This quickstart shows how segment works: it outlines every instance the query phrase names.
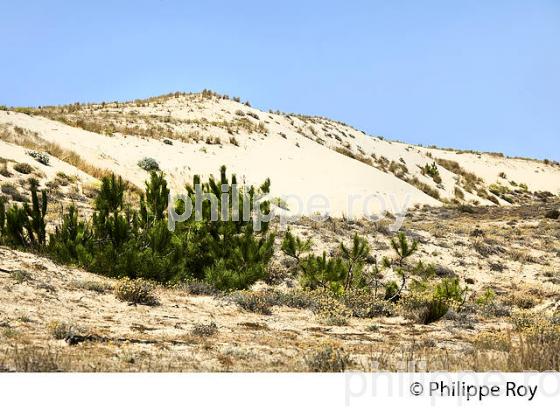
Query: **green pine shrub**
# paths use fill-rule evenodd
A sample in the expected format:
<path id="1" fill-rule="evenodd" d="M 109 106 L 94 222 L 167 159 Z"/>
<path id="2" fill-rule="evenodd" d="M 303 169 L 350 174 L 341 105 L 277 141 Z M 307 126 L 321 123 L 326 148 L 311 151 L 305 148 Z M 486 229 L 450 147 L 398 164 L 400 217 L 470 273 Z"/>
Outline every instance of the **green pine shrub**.
<path id="1" fill-rule="evenodd" d="M 58 262 L 79 265 L 90 271 L 113 277 L 127 277 L 131 279 L 144 279 L 165 283 L 177 283 L 188 280 L 203 281 L 208 288 L 226 291 L 248 288 L 257 281 L 267 279 L 269 262 L 273 254 L 274 235 L 268 232 L 268 222 L 262 221 L 259 229 L 251 220 L 213 220 L 209 203 L 204 203 L 201 220 L 196 220 L 195 215 L 173 232 L 169 230 L 165 219 L 168 203 L 169 188 L 162 173 L 152 172 L 137 207 L 125 202 L 125 194 L 129 188 L 122 178 L 113 175 L 103 176 L 101 186 L 94 201 L 94 211 L 91 221 L 81 219 L 75 207 L 71 206 L 63 213 L 60 221 L 47 237 L 46 215 L 48 204 L 48 197 L 45 191 L 38 193 L 38 182 L 31 180 L 31 202 L 22 206 L 13 205 L 8 209 L 4 198 L 0 204 L 0 240 L 4 243 L 16 247 L 31 247 L 42 252 Z M 247 187 L 244 192 L 234 192 L 235 176 L 229 181 L 223 166 L 220 173 L 220 184 L 211 177 L 207 183 L 201 183 L 203 193 L 221 194 L 222 185 L 228 187 L 230 195 L 238 195 L 239 206 L 266 214 L 270 209 L 269 201 L 253 202 L 256 197 L 268 194 L 271 182 L 267 180 L 259 187 Z M 218 211 L 225 211 L 230 215 L 234 212 L 232 200 Z M 189 186 L 189 193 L 194 199 L 195 191 Z M 200 179 L 195 177 L 194 183 L 199 183 Z"/>
<path id="2" fill-rule="evenodd" d="M 458 278 L 445 278 L 432 284 L 431 282 L 425 281 L 421 283 L 417 283 L 413 291 L 403 297 L 399 303 L 405 317 L 412 320 L 417 323 L 426 325 L 437 321 L 447 314 L 450 309 L 459 310 L 465 302 L 467 292 L 467 288 L 462 288 Z"/>
<path id="3" fill-rule="evenodd" d="M 430 176 L 437 184 L 441 183 L 442 181 L 436 162 L 434 162 L 430 164 L 429 163 L 427 164 L 423 167 L 421 169 L 422 174 Z"/>

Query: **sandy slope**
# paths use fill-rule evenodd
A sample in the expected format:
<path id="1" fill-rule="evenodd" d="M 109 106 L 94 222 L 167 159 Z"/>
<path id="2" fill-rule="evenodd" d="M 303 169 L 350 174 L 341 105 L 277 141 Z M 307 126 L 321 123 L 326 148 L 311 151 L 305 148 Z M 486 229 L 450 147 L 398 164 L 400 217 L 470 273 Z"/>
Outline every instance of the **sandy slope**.
<path id="1" fill-rule="evenodd" d="M 455 189 L 460 183 L 457 175 L 439 166 L 442 182 L 438 184 L 422 173 L 420 168 L 438 158 L 451 159 L 460 163 L 464 169 L 481 177 L 487 185 L 498 182 L 506 185 L 526 183 L 530 191 L 549 191 L 555 194 L 560 193 L 560 167 L 547 165 L 539 161 L 500 158 L 486 154 L 471 154 L 419 147 L 372 137 L 343 124 L 322 118 L 266 113 L 228 99 L 194 94 L 162 97 L 129 103 L 73 106 L 69 108 L 55 108 L 39 114 L 51 113 L 52 118 L 63 116 L 67 122 L 87 120 L 108 128 L 118 125 L 133 131 L 92 132 L 41 116 L 0 110 L 0 126 L 15 126 L 35 132 L 40 138 L 76 152 L 96 166 L 114 171 L 141 187 L 148 174 L 137 166 L 137 162 L 144 157 L 155 158 L 167 175 L 174 191 L 181 191 L 194 174 L 214 175 L 223 163 L 245 183 L 259 184 L 268 176 L 272 181 L 272 196 L 286 197 L 291 213 L 312 214 L 317 211 L 337 216 L 352 214 L 359 215 L 384 209 L 396 214 L 405 205 L 424 204 L 439 205 L 440 201 L 424 193 L 407 181 L 413 178 L 437 191 L 442 201 L 455 198 Z M 398 178 L 392 171 L 378 166 L 379 159 L 404 165 L 407 170 L 405 177 Z M 465 202 L 475 201 L 483 205 L 492 203 L 476 193 L 465 192 Z M 145 130 L 155 129 L 154 137 L 140 136 L 133 128 Z M 160 135 L 162 130 L 170 134 L 173 145 L 164 144 Z M 197 140 L 190 140 L 183 135 L 197 135 Z M 343 149 L 356 158 L 342 154 Z M 502 173 L 507 174 L 506 180 L 498 176 Z M 208 137 L 215 139 L 215 143 L 208 143 Z M 246 126 L 239 126 L 241 120 Z"/>

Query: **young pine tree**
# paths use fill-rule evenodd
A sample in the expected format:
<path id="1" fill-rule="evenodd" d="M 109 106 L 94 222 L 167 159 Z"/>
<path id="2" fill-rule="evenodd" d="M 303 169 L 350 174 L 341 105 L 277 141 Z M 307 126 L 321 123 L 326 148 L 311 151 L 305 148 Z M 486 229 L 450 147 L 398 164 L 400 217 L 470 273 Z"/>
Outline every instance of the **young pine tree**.
<path id="1" fill-rule="evenodd" d="M 49 253 L 58 261 L 67 263 L 72 262 L 77 262 L 81 264 L 87 264 L 88 258 L 88 249 L 91 245 L 92 233 L 87 224 L 79 220 L 77 209 L 74 205 L 70 205 L 67 213 L 63 215 L 62 224 L 55 228 L 55 232 L 51 234 L 49 240 Z"/>
<path id="2" fill-rule="evenodd" d="M 405 288 L 408 277 L 406 266 L 406 260 L 416 252 L 418 248 L 418 241 L 414 240 L 410 245 L 408 239 L 404 233 L 400 232 L 397 237 L 391 240 L 391 245 L 397 256 L 395 261 L 384 260 L 384 264 L 387 266 L 393 266 L 396 272 L 401 278 L 401 284 L 399 288 L 388 300 L 393 301 L 398 300 L 404 288 Z"/>
<path id="3" fill-rule="evenodd" d="M 46 244 L 46 228 L 45 217 L 47 212 L 48 200 L 46 190 L 41 191 L 41 202 L 39 199 L 37 191 L 38 187 L 38 181 L 31 178 L 30 183 L 32 200 L 32 204 L 31 208 L 26 202 L 23 206 L 28 218 L 25 224 L 28 232 L 28 235 L 31 245 L 38 245 L 42 247 Z"/>
<path id="4" fill-rule="evenodd" d="M 145 197 L 142 194 L 140 201 L 140 213 L 142 220 L 146 226 L 150 225 L 156 221 L 160 221 L 164 219 L 168 203 L 169 190 L 165 179 L 163 173 L 157 173 L 152 171 L 150 175 L 150 181 L 146 182 Z"/>

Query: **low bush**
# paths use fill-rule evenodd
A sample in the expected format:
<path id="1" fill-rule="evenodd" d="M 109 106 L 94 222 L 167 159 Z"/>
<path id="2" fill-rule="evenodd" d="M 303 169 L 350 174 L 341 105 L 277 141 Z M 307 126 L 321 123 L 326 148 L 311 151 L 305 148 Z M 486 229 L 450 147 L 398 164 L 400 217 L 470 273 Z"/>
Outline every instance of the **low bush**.
<path id="1" fill-rule="evenodd" d="M 271 309 L 272 305 L 266 294 L 263 292 L 238 291 L 233 293 L 228 298 L 243 309 L 250 312 L 257 313 L 265 315 L 269 315 L 272 313 Z"/>
<path id="2" fill-rule="evenodd" d="M 26 153 L 40 163 L 44 165 L 48 166 L 50 162 L 50 157 L 46 153 L 35 151 L 29 151 Z"/>
<path id="3" fill-rule="evenodd" d="M 117 299 L 125 302 L 150 306 L 154 306 L 159 304 L 158 300 L 154 292 L 156 287 L 151 282 L 141 279 L 137 279 L 133 280 L 128 278 L 123 278 L 118 281 L 114 288 L 114 293 Z"/>
<path id="4" fill-rule="evenodd" d="M 144 170 L 149 172 L 154 171 L 159 171 L 160 169 L 158 162 L 154 159 L 152 158 L 146 157 L 138 161 L 137 165 Z"/>
<path id="5" fill-rule="evenodd" d="M 187 292 L 192 295 L 204 295 L 213 296 L 219 293 L 218 289 L 210 283 L 206 281 L 195 279 L 191 279 L 178 284 L 175 286 Z"/>
<path id="6" fill-rule="evenodd" d="M 207 324 L 203 323 L 198 323 L 194 324 L 191 334 L 194 336 L 201 337 L 210 337 L 216 335 L 218 332 L 218 328 L 216 324 L 217 323 L 211 322 Z"/>
<path id="7" fill-rule="evenodd" d="M 74 288 L 95 292 L 101 294 L 103 294 L 113 289 L 112 285 L 106 282 L 99 281 L 95 280 L 84 280 L 80 281 L 73 281 L 72 284 Z"/>
<path id="8" fill-rule="evenodd" d="M 313 372 L 344 372 L 352 362 L 349 355 L 345 353 L 343 349 L 334 347 L 329 345 L 326 345 L 311 352 L 306 355 L 305 361 L 308 371 Z"/>
<path id="9" fill-rule="evenodd" d="M 363 289 L 358 289 L 348 292 L 346 292 L 341 299 L 342 303 L 349 309 L 353 317 L 362 318 L 389 317 L 393 316 L 395 313 L 395 305 L 385 300 L 375 297 L 369 290 Z"/>

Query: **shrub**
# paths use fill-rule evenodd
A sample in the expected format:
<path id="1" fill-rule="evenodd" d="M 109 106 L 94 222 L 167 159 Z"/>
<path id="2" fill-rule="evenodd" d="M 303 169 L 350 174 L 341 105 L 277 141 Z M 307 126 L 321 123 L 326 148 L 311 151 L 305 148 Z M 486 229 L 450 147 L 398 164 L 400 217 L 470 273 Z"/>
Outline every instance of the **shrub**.
<path id="1" fill-rule="evenodd" d="M 281 249 L 286 255 L 291 257 L 299 261 L 304 253 L 308 253 L 311 249 L 312 243 L 310 239 L 304 241 L 299 237 L 292 234 L 290 230 L 288 230 L 285 235 L 281 245 Z"/>
<path id="2" fill-rule="evenodd" d="M 369 291 L 365 289 L 359 289 L 348 292 L 346 292 L 341 299 L 345 306 L 350 310 L 353 317 L 361 318 L 390 317 L 394 315 L 394 304 L 382 299 L 377 298 Z"/>
<path id="3" fill-rule="evenodd" d="M 149 157 L 146 157 L 138 161 L 137 165 L 141 168 L 146 171 L 159 171 L 160 169 L 158 162 L 154 159 Z"/>
<path id="4" fill-rule="evenodd" d="M 50 157 L 45 153 L 40 152 L 36 151 L 29 151 L 26 153 L 40 163 L 44 165 L 48 166 L 50 162 Z"/>
<path id="5" fill-rule="evenodd" d="M 418 250 L 418 241 L 414 240 L 410 243 L 406 235 L 401 231 L 396 238 L 391 239 L 391 245 L 396 255 L 395 260 L 384 259 L 384 265 L 388 267 L 393 267 L 397 275 L 401 277 L 401 283 L 399 288 L 393 294 L 388 300 L 391 301 L 396 301 L 400 296 L 406 285 L 409 274 L 406 268 L 406 263 L 409 257 L 413 255 Z"/>
<path id="6" fill-rule="evenodd" d="M 194 324 L 191 334 L 194 336 L 203 337 L 209 337 L 213 336 L 218 333 L 218 328 L 216 324 L 217 323 L 211 322 L 209 324 L 199 323 Z"/>
<path id="7" fill-rule="evenodd" d="M 449 307 L 443 300 L 435 299 L 435 298 L 416 295 L 406 296 L 401 302 L 401 305 L 404 311 L 404 317 L 412 320 L 416 323 L 427 325 L 437 321 L 443 317 L 449 311 Z"/>
<path id="8" fill-rule="evenodd" d="M 15 186 L 14 184 L 6 182 L 1 185 L 1 191 L 2 193 L 12 197 L 16 196 L 20 193 L 19 192 Z"/>
<path id="9" fill-rule="evenodd" d="M 263 292 L 238 291 L 231 294 L 230 299 L 236 304 L 243 309 L 251 312 L 265 315 L 269 315 L 272 313 L 270 300 L 265 296 L 267 295 Z"/>
<path id="10" fill-rule="evenodd" d="M 84 330 L 80 328 L 75 325 L 65 322 L 57 321 L 53 321 L 48 324 L 48 329 L 50 334 L 54 339 L 59 340 L 65 340 L 70 338 L 78 334 L 84 333 Z"/>
<path id="11" fill-rule="evenodd" d="M 394 281 L 389 281 L 384 285 L 385 293 L 384 299 L 387 301 L 398 301 L 400 297 L 400 289 L 398 284 Z"/>
<path id="12" fill-rule="evenodd" d="M 508 294 L 503 300 L 504 305 L 509 306 L 514 306 L 521 309 L 531 309 L 539 304 L 539 300 L 528 292 L 526 291 L 515 291 Z"/>
<path id="13" fill-rule="evenodd" d="M 512 203 L 513 199 L 509 196 L 510 190 L 507 186 L 504 186 L 498 183 L 497 184 L 493 184 L 488 187 L 489 191 L 496 196 L 506 201 L 507 202 Z"/>
<path id="14" fill-rule="evenodd" d="M 467 288 L 461 288 L 458 278 L 445 278 L 434 285 L 432 290 L 427 283 L 421 284 L 417 287 L 421 289 L 404 296 L 400 302 L 405 317 L 414 321 L 414 322 L 426 325 L 434 322 L 446 315 L 450 308 L 458 309 L 464 304 Z"/>
<path id="15" fill-rule="evenodd" d="M 49 253 L 57 262 L 68 263 L 75 261 L 79 263 L 83 263 L 87 261 L 86 250 L 92 237 L 92 232 L 83 221 L 79 223 L 77 209 L 73 205 L 69 207 L 69 211 L 62 216 L 62 225 L 55 227 L 55 232 L 51 234 L 48 249 Z"/>
<path id="16" fill-rule="evenodd" d="M 202 280 L 194 279 L 190 279 L 186 281 L 177 285 L 180 288 L 192 295 L 208 295 L 213 296 L 218 294 L 219 292 L 213 285 L 208 282 Z"/>
<path id="17" fill-rule="evenodd" d="M 556 209 L 552 209 L 554 210 L 550 210 L 545 213 L 545 218 L 550 219 L 556 219 L 560 218 L 560 211 Z"/>
<path id="18" fill-rule="evenodd" d="M 112 289 L 112 285 L 108 283 L 100 281 L 92 280 L 85 280 L 81 281 L 75 281 L 71 283 L 75 288 L 84 290 L 91 291 L 101 294 L 103 294 Z"/>
<path id="19" fill-rule="evenodd" d="M 13 168 L 14 170 L 22 174 L 27 174 L 25 175 L 32 173 L 34 170 L 34 168 L 30 165 L 26 163 L 18 163 L 13 166 Z"/>
<path id="20" fill-rule="evenodd" d="M 118 281 L 114 288 L 114 293 L 117 299 L 134 304 L 139 304 L 151 306 L 154 306 L 159 304 L 157 297 L 154 293 L 155 287 L 151 282 L 141 279 L 137 279 L 133 280 L 128 278 L 123 278 Z"/>
<path id="21" fill-rule="evenodd" d="M 284 253 L 296 259 L 298 263 L 298 269 L 302 271 L 301 280 L 303 287 L 311 290 L 321 288 L 338 294 L 351 289 L 365 286 L 364 266 L 369 257 L 369 246 L 366 240 L 356 234 L 353 238 L 352 245 L 348 247 L 342 243 L 339 248 L 341 257 L 328 258 L 325 251 L 322 256 L 310 255 L 302 258 L 302 254 L 310 250 L 311 242 L 302 240 L 287 232 L 282 244 L 282 249 Z"/>
<path id="22" fill-rule="evenodd" d="M 311 352 L 306 355 L 305 360 L 307 367 L 310 372 L 344 372 L 352 362 L 349 355 L 345 353 L 343 349 L 327 345 Z"/>
<path id="23" fill-rule="evenodd" d="M 26 227 L 29 241 L 32 246 L 38 245 L 43 247 L 46 243 L 46 225 L 45 218 L 47 213 L 48 199 L 46 191 L 43 189 L 40 202 L 37 191 L 38 185 L 37 181 L 32 179 L 31 182 L 31 188 L 32 204 L 30 207 L 26 202 L 24 205 L 24 209 L 27 215 Z"/>

